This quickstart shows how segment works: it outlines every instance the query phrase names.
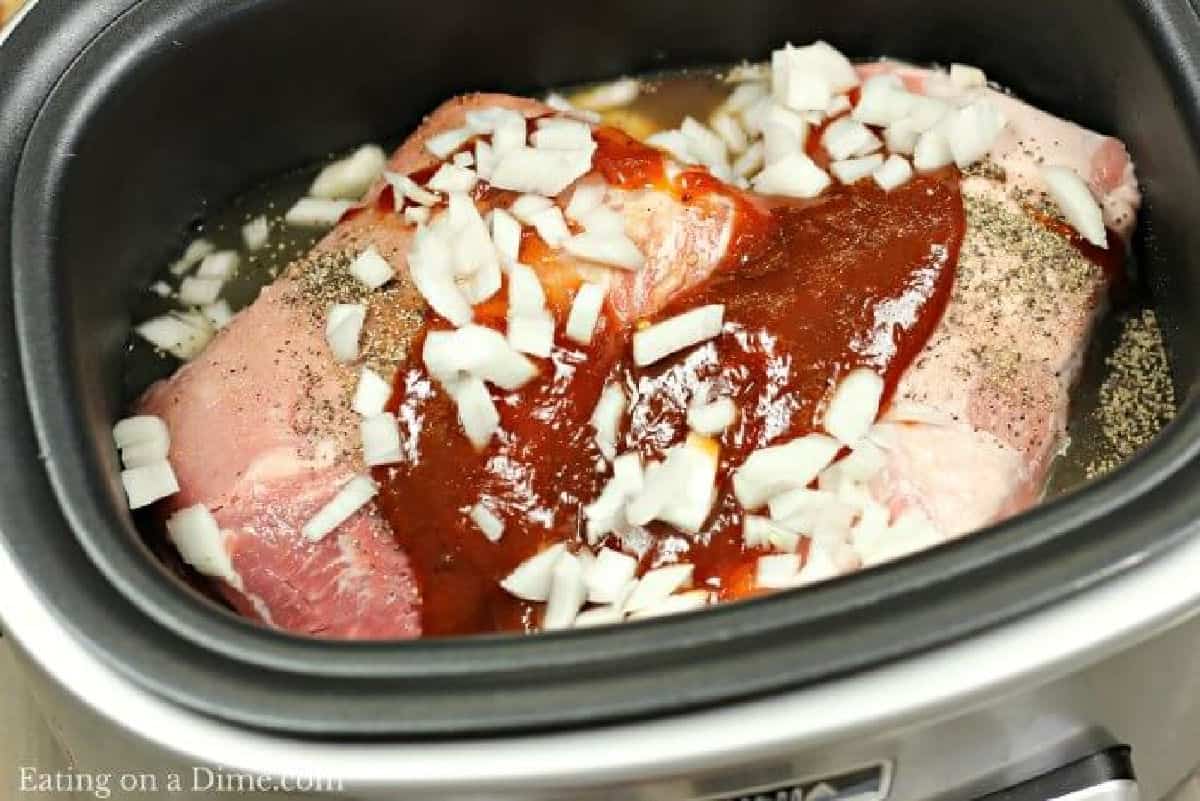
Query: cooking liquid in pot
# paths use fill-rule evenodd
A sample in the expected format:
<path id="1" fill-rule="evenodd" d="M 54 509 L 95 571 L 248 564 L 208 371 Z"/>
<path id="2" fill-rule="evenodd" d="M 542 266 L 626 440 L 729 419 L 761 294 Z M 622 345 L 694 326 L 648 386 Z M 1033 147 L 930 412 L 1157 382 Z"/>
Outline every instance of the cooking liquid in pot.
<path id="1" fill-rule="evenodd" d="M 783 391 L 768 371 L 776 336 L 816 364 L 869 365 L 886 376 L 890 389 L 937 323 L 949 292 L 964 219 L 954 169 L 920 177 L 888 195 L 869 181 L 835 189 L 819 200 L 830 215 L 860 216 L 862 225 L 895 242 L 888 259 L 878 263 L 870 249 L 833 241 L 837 226 L 823 226 L 806 201 L 743 214 L 730 255 L 755 268 L 723 271 L 657 316 L 664 317 L 706 302 L 725 303 L 727 320 L 742 332 L 708 348 L 711 370 L 681 369 L 677 358 L 643 370 L 622 362 L 629 332 L 598 336 L 586 360 L 576 347 L 556 357 L 555 376 L 573 375 L 568 393 L 552 377 L 528 395 L 525 408 L 503 410 L 505 429 L 520 431 L 520 420 L 546 417 L 573 422 L 545 428 L 515 460 L 555 464 L 554 471 L 541 471 L 536 496 L 559 497 L 571 505 L 594 498 L 602 479 L 576 439 L 590 436 L 587 421 L 600 386 L 614 373 L 641 398 L 632 405 L 642 451 L 656 454 L 671 443 L 655 439 L 655 431 L 680 430 L 696 384 L 731 368 L 746 379 L 739 409 L 766 408 L 768 413 L 744 415 L 721 455 L 718 480 L 723 489 L 705 533 L 692 543 L 665 530 L 643 554 L 644 567 L 672 560 L 672 549 L 686 549 L 700 587 L 708 578 L 724 597 L 738 597 L 750 590 L 756 554 L 743 554 L 739 516 L 727 487 L 728 469 L 770 439 L 811 431 L 812 407 L 826 391 L 826 370 L 792 370 Z M 1054 496 L 1113 466 L 1147 440 L 1174 413 L 1170 379 L 1158 329 L 1134 282 L 1122 283 L 1117 312 L 1106 319 L 1094 337 L 1072 409 L 1069 445 L 1059 459 L 1047 492 Z M 519 562 L 530 546 L 508 526 L 499 553 L 473 530 L 454 545 L 467 558 L 443 560 L 448 542 L 434 536 L 406 537 L 404 544 L 424 581 L 425 635 L 530 627 L 529 608 L 501 591 L 496 582 Z M 270 245 L 244 257 L 241 269 L 222 294 L 235 310 L 251 303 L 259 289 L 319 240 L 322 231 L 286 227 L 280 214 L 306 192 L 317 167 L 288 175 L 251 191 L 194 229 L 221 248 L 243 249 L 239 230 L 246 221 L 264 213 L 272 223 Z M 468 466 L 479 459 L 461 437 L 445 436 L 439 456 L 385 483 L 380 505 L 398 530 L 458 531 L 459 507 L 481 492 Z M 646 78 L 635 101 L 604 114 L 604 121 L 640 137 L 677 126 L 687 114 L 704 120 L 731 90 L 718 71 L 691 71 Z M 920 312 L 886 355 L 845 348 L 869 332 L 869 325 L 838 300 L 842 286 L 857 282 L 855 298 L 865 292 L 879 300 L 904 298 Z M 600 135 L 596 166 L 615 185 L 650 162 L 641 144 L 614 131 Z M 178 365 L 135 338 L 127 359 L 126 388 L 129 401 Z M 403 401 L 425 417 L 427 429 L 458 428 L 451 403 L 416 393 Z M 699 171 L 677 177 L 674 189 L 685 199 L 720 191 L 720 184 Z M 140 320 L 178 306 L 148 291 L 132 310 Z M 537 262 L 536 240 L 526 240 L 521 261 Z M 814 266 L 802 284 L 789 267 L 796 262 Z M 419 354 L 401 380 L 419 381 Z M 941 245 L 942 261 L 928 260 L 929 243 Z M 557 541 L 562 533 L 542 527 L 541 536 Z M 582 386 L 587 401 L 572 402 Z"/>

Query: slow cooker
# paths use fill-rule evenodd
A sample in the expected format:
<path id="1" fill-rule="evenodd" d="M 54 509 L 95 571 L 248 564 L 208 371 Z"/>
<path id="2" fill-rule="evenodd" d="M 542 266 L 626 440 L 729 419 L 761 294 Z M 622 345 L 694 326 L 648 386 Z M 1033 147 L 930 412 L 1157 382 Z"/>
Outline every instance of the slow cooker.
<path id="1" fill-rule="evenodd" d="M 1200 292 L 1200 17 L 1185 0 L 1065 2 L 841 2 L 616 0 L 606 3 L 217 0 L 38 0 L 0 46 L 0 288 L 6 299 L 0 343 L 0 428 L 7 440 L 0 480 L 0 619 L 21 653 L 49 718 L 82 772 L 180 772 L 187 793 L 274 789 L 338 797 L 428 799 L 785 799 L 1160 798 L 1200 760 L 1200 417 L 1195 404 Z M 478 87 L 515 93 L 656 69 L 760 59 L 780 42 L 826 38 L 853 55 L 974 63 L 1034 104 L 1127 142 L 1146 197 L 1134 255 L 1164 326 L 1181 412 L 1155 443 L 1115 472 L 1015 519 L 921 555 L 819 586 L 685 616 L 587 632 L 382 643 L 329 642 L 291 637 L 252 625 L 204 600 L 154 559 L 123 502 L 109 427 L 122 414 L 121 357 L 129 337 L 131 299 L 207 211 L 254 183 L 358 142 L 402 134 L 443 97 Z"/>

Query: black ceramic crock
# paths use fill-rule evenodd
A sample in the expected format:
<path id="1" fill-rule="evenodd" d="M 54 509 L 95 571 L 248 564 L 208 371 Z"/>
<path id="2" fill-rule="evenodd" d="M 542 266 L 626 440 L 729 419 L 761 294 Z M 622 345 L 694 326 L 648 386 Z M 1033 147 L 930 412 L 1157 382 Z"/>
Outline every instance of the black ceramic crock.
<path id="1" fill-rule="evenodd" d="M 781 0 L 616 0 L 612 2 L 215 0 L 40 0 L 0 50 L 0 337 L 0 421 L 5 455 L 0 477 L 0 537 L 58 617 L 105 660 L 149 691 L 221 719 L 296 735 L 419 738 L 512 733 L 649 717 L 786 690 L 854 672 L 998 625 L 1079 592 L 1170 546 L 1199 511 L 1200 419 L 1194 404 L 1200 322 L 1200 89 L 1198 16 L 1184 0 L 1136 1 L 847 0 L 835 4 Z M 195 595 L 151 557 L 124 505 L 109 427 L 122 414 L 120 377 L 133 297 L 182 244 L 189 224 L 262 179 L 359 142 L 402 135 L 442 98 L 474 88 L 514 92 L 657 69 L 765 58 L 782 41 L 806 42 L 821 36 L 855 56 L 889 55 L 919 62 L 969 61 L 1034 104 L 1127 142 L 1146 196 L 1134 252 L 1164 324 L 1182 410 L 1157 443 L 1114 474 L 1002 525 L 924 554 L 821 586 L 672 619 L 583 633 L 392 643 L 339 643 L 288 636 L 250 624 Z"/>

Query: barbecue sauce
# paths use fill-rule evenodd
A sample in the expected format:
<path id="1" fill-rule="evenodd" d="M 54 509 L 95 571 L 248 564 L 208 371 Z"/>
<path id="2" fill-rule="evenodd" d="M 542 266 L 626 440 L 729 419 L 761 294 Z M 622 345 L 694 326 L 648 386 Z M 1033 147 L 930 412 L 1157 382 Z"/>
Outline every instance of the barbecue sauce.
<path id="1" fill-rule="evenodd" d="M 673 299 L 650 319 L 622 322 L 605 315 L 588 348 L 559 338 L 551 359 L 537 359 L 541 375 L 516 392 L 493 391 L 503 429 L 481 453 L 474 450 L 461 431 L 454 404 L 421 367 L 419 342 L 399 374 L 390 407 L 400 421 L 406 460 L 375 472 L 381 485 L 380 506 L 412 564 L 422 595 L 423 634 L 430 636 L 535 629 L 538 609 L 509 595 L 498 584 L 519 563 L 550 544 L 584 542 L 582 506 L 596 499 L 608 476 L 588 422 L 605 383 L 618 380 L 631 398 L 619 450 L 635 449 L 652 459 L 687 436 L 686 407 L 701 390 L 733 398 L 740 412 L 736 423 L 719 436 L 718 498 L 704 528 L 689 535 L 652 523 L 643 542 L 643 569 L 681 560 L 695 564 L 694 584 L 714 589 L 725 599 L 750 594 L 757 551 L 742 546 L 741 511 L 732 495 L 730 473 L 753 450 L 812 432 L 829 391 L 848 370 L 866 365 L 885 377 L 887 398 L 927 341 L 948 303 L 965 224 L 959 173 L 953 168 L 918 176 L 888 194 L 868 179 L 849 186 L 834 185 L 818 198 L 806 201 L 749 196 L 696 169 L 668 177 L 662 154 L 613 129 L 600 128 L 593 168 L 613 186 L 629 189 L 652 188 L 670 192 L 682 203 L 710 203 L 717 194 L 736 210 L 726 257 L 706 281 Z M 720 336 L 642 369 L 632 364 L 629 342 L 636 327 L 711 302 L 725 304 L 725 324 Z M 492 544 L 466 515 L 482 497 L 505 525 L 501 540 Z M 477 322 L 505 330 L 504 293 L 476 310 Z M 561 335 L 570 287 L 546 287 Z M 535 236 L 522 244 L 522 261 L 553 258 Z"/>

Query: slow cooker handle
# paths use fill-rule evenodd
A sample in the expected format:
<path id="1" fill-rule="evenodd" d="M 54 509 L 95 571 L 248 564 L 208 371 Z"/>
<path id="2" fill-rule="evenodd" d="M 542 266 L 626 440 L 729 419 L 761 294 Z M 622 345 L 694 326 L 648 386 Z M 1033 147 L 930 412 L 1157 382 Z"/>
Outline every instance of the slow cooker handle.
<path id="1" fill-rule="evenodd" d="M 1073 762 L 1024 782 L 977 799 L 977 801 L 1139 801 L 1140 794 L 1132 766 L 1130 748 L 1126 746 L 1117 746 Z"/>

